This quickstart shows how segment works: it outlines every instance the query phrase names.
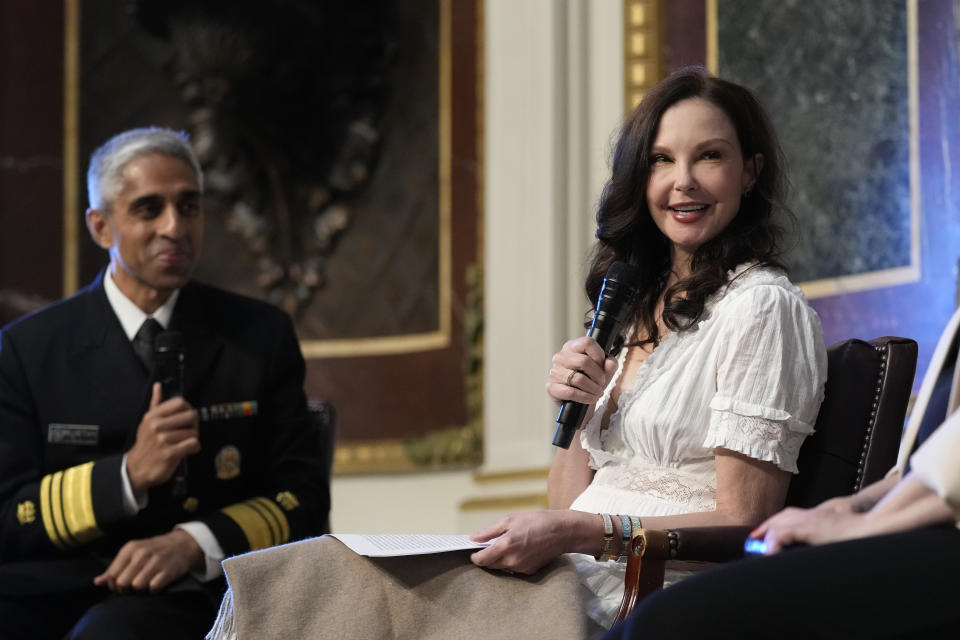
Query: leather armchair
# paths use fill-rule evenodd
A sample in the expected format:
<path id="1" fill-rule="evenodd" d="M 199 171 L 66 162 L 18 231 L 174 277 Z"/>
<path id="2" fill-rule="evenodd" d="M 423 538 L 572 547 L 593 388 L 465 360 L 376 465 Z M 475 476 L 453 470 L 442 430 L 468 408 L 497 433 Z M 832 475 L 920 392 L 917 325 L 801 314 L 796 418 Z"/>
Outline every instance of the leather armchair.
<path id="1" fill-rule="evenodd" d="M 853 338 L 828 347 L 828 374 L 823 402 L 815 424 L 815 434 L 804 442 L 798 458 L 798 473 L 791 481 L 786 502 L 788 506 L 811 507 L 829 498 L 853 493 L 883 477 L 895 463 L 916 367 L 918 345 L 911 338 L 883 337 L 867 342 Z M 627 568 L 625 590 L 617 620 L 625 618 L 639 600 L 662 586 L 666 562 L 672 560 L 720 562 L 736 559 L 744 555 L 743 545 L 752 527 L 688 527 L 669 530 L 642 530 L 634 532 Z"/>
<path id="2" fill-rule="evenodd" d="M 323 462 L 327 480 L 331 480 L 334 455 L 336 427 L 336 411 L 333 404 L 325 400 L 309 400 L 308 405 L 308 412 L 310 419 L 317 431 L 321 444 L 321 452 L 324 457 Z M 331 532 L 329 514 L 323 526 L 322 534 Z"/>

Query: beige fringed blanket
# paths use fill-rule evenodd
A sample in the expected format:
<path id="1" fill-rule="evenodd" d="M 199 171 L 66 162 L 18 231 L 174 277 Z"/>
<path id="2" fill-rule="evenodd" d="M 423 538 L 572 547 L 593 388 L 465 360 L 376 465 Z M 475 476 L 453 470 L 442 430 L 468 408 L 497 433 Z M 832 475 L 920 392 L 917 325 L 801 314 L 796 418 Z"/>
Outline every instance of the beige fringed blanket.
<path id="1" fill-rule="evenodd" d="M 360 557 L 334 538 L 320 537 L 227 559 L 223 564 L 229 585 L 218 618 L 207 638 L 214 640 L 259 640 L 263 638 L 361 640 L 537 639 L 556 640 L 589 638 L 601 631 L 584 616 L 588 595 L 571 564 L 562 558 L 532 576 L 515 576 L 478 568 L 469 561 L 469 552 L 386 558 Z"/>

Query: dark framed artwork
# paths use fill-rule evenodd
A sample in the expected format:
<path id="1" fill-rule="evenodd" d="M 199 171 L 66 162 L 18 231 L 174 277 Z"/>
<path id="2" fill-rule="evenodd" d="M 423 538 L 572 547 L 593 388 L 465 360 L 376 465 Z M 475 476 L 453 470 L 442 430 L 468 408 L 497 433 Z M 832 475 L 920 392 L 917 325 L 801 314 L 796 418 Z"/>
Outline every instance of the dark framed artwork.
<path id="1" fill-rule="evenodd" d="M 823 0 L 786 4 L 763 0 L 686 0 L 664 4 L 651 0 L 625 0 L 625 94 L 629 110 L 662 74 L 661 69 L 700 63 L 720 76 L 751 88 L 763 101 L 771 115 L 786 157 L 792 188 L 788 204 L 799 220 L 800 228 L 788 241 L 792 247 L 788 257 L 793 279 L 801 283 L 808 297 L 817 298 L 919 281 L 921 252 L 918 149 L 917 18 L 916 2 L 902 0 L 834 2 Z M 701 33 L 689 36 L 699 21 Z"/>
<path id="2" fill-rule="evenodd" d="M 790 271 L 811 298 L 915 282 L 920 279 L 920 220 L 917 103 L 917 32 L 916 3 L 902 0 L 834 2 L 818 0 L 786 6 L 770 2 L 771 10 L 764 10 L 764 4 L 742 0 L 720 0 L 708 14 L 708 32 L 716 31 L 707 53 L 710 70 L 751 88 L 761 97 L 770 112 L 786 156 L 792 185 L 789 204 L 800 220 L 803 232 L 789 254 Z"/>
<path id="3" fill-rule="evenodd" d="M 337 412 L 336 472 L 356 473 L 474 466 L 481 461 L 482 269 L 480 239 L 481 0 L 283 0 L 267 4 L 253 0 L 71 0 L 77 18 L 66 34 L 78 51 L 74 141 L 76 156 L 73 217 L 86 207 L 81 173 L 91 151 L 116 132 L 137 126 L 158 125 L 187 130 L 204 168 L 206 217 L 204 251 L 196 278 L 279 305 L 293 317 L 307 363 L 307 396 L 332 402 Z M 90 280 L 107 259 L 82 233 L 66 246 L 78 285 Z"/>

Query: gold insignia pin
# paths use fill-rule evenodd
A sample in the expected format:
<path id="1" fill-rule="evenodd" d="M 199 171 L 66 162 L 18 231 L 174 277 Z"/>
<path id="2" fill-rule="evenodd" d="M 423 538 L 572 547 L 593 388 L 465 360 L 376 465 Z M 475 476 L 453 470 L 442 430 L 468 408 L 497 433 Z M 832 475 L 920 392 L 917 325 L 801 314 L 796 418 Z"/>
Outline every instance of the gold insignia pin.
<path id="1" fill-rule="evenodd" d="M 17 509 L 17 517 L 20 524 L 23 525 L 29 524 L 35 521 L 36 515 L 36 511 L 34 503 L 29 500 L 18 504 Z"/>
<path id="2" fill-rule="evenodd" d="M 299 502 L 295 496 L 290 491 L 284 491 L 277 494 L 275 501 L 279 503 L 285 510 L 290 511 L 299 506 Z"/>
<path id="3" fill-rule="evenodd" d="M 197 498 L 192 496 L 185 499 L 182 505 L 183 509 L 188 512 L 192 513 L 196 511 L 199 505 L 199 502 Z"/>
<path id="4" fill-rule="evenodd" d="M 226 445 L 219 451 L 215 457 L 214 462 L 217 478 L 223 480 L 228 480 L 236 477 L 240 474 L 241 454 L 238 448 L 233 445 Z"/>

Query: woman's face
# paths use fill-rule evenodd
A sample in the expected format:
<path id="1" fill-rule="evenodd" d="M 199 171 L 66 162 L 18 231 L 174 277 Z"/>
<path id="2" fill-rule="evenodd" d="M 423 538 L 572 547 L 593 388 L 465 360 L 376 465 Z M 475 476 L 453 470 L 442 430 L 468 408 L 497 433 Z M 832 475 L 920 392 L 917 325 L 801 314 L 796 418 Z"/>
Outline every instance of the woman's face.
<path id="1" fill-rule="evenodd" d="M 660 230 L 673 244 L 673 268 L 686 268 L 694 251 L 703 244 L 718 235 L 736 217 L 743 192 L 752 187 L 763 158 L 759 154 L 745 161 L 732 122 L 720 108 L 702 98 L 690 98 L 679 102 L 667 109 L 661 118 L 650 153 L 651 166 L 646 191 L 647 203 L 653 219 Z"/>

